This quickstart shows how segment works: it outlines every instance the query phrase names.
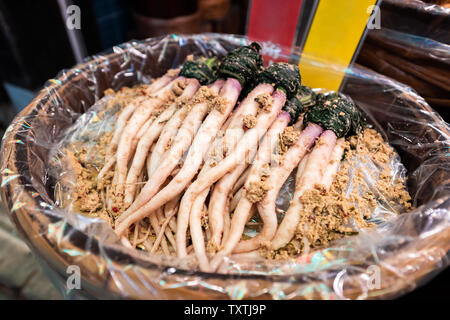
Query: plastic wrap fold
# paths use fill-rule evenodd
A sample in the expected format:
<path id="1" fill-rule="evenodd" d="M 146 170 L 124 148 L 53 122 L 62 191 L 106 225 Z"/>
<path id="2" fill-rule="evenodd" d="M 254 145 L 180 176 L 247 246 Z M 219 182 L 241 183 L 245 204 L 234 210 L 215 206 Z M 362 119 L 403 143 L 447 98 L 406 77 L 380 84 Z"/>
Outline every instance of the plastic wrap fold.
<path id="1" fill-rule="evenodd" d="M 378 72 L 410 86 L 416 90 L 431 106 L 439 111 L 443 111 L 450 106 L 450 32 L 450 8 L 448 3 L 445 8 L 437 3 L 444 4 L 445 1 L 393 0 L 385 0 L 380 3 L 380 9 L 378 13 L 380 20 L 380 28 L 368 29 L 367 37 L 357 57 L 357 62 Z"/>
<path id="2" fill-rule="evenodd" d="M 189 263 L 156 256 L 122 246 L 111 228 L 105 222 L 61 209 L 55 204 L 55 190 L 58 186 L 54 173 L 54 159 L 49 159 L 50 152 L 67 134 L 67 130 L 100 99 L 107 88 L 117 89 L 139 83 L 146 83 L 183 63 L 187 55 L 223 56 L 232 48 L 249 43 L 246 38 L 238 36 L 206 34 L 191 36 L 174 35 L 124 44 L 107 53 L 89 58 L 86 62 L 63 72 L 49 81 L 34 100 L 16 118 L 3 137 L 0 164 L 2 197 L 17 227 L 35 254 L 47 268 L 63 293 L 69 298 L 212 299 L 229 298 L 235 299 L 252 298 L 297 299 L 392 298 L 407 292 L 426 281 L 449 264 L 448 254 L 450 246 L 450 187 L 449 126 L 412 89 L 390 79 L 357 66 L 348 69 L 342 91 L 353 99 L 371 123 L 398 152 L 402 165 L 398 173 L 408 173 L 407 186 L 416 207 L 412 212 L 386 217 L 374 228 L 360 231 L 358 235 L 337 240 L 330 247 L 313 251 L 294 260 L 284 261 L 270 261 L 263 259 L 228 259 L 226 273 L 203 273 L 189 267 Z M 81 289 L 74 288 L 67 281 L 73 270 L 79 268 L 81 279 Z M 316 67 L 339 71 L 343 68 L 320 61 L 311 60 Z M 299 56 L 297 52 L 292 52 L 292 60 Z"/>

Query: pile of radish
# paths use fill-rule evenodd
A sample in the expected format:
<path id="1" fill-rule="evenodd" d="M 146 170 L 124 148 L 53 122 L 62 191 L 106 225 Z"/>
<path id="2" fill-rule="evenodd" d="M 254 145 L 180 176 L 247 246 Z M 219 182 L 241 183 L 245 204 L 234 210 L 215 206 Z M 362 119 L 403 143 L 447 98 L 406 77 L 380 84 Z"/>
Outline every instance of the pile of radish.
<path id="1" fill-rule="evenodd" d="M 135 247 L 140 243 L 145 243 L 145 250 L 183 257 L 195 255 L 201 270 L 212 272 L 217 270 L 226 257 L 234 253 L 251 253 L 270 242 L 271 249 L 276 250 L 288 244 L 293 237 L 302 209 L 298 199 L 304 191 L 320 185 L 325 189 L 331 186 L 344 152 L 345 137 L 361 130 L 361 116 L 354 104 L 349 99 L 335 93 L 317 94 L 302 84 L 299 68 L 295 65 L 280 62 L 264 68 L 259 45 L 253 44 L 232 50 L 223 60 L 201 58 L 188 60 L 180 70 L 172 70 L 146 88 L 146 95 L 139 96 L 122 108 L 115 123 L 112 139 L 108 146 L 104 165 L 97 177 L 98 184 L 107 189 L 105 206 L 116 218 L 112 227 L 125 245 Z M 279 224 L 276 207 L 276 200 L 284 183 L 296 169 L 295 192 L 289 208 Z M 262 225 L 258 235 L 250 239 L 241 239 L 245 228 L 251 218 L 257 216 Z M 145 231 L 142 222 L 146 218 L 157 238 L 149 242 L 150 227 Z"/>

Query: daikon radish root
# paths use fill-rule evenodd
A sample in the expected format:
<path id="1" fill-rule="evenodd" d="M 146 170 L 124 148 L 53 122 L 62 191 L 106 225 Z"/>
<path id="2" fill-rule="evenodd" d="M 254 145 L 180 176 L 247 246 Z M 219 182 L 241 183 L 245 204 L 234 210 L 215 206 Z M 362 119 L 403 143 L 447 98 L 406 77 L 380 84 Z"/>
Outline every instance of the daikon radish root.
<path id="1" fill-rule="evenodd" d="M 281 88 L 291 96 L 298 90 L 301 82 L 298 67 L 284 63 L 275 63 L 258 74 L 254 82 L 258 84 L 250 93 L 246 99 L 252 101 L 256 100 L 255 96 L 263 95 L 269 93 L 262 91 L 270 86 L 276 86 Z M 211 196 L 210 215 L 209 220 L 211 225 L 212 235 L 212 239 L 210 246 L 213 248 L 218 246 L 223 228 L 223 214 L 219 214 L 223 212 L 231 190 L 236 183 L 240 175 L 247 168 L 246 161 L 239 165 L 231 172 L 226 174 L 216 185 Z M 256 125 L 256 117 L 251 113 L 244 112 L 243 123 L 237 123 L 235 126 L 237 133 L 234 138 L 236 141 L 242 137 L 243 133 L 243 127 L 251 128 Z M 297 110 L 299 102 L 290 106 L 284 104 L 283 109 L 296 115 L 300 111 Z M 233 140 L 231 145 L 226 145 L 226 150 L 232 150 L 236 144 Z M 233 137 L 225 139 L 226 143 Z"/>
<path id="2" fill-rule="evenodd" d="M 189 111 L 190 106 L 184 106 L 175 113 L 167 123 L 157 141 L 151 155 L 147 159 L 147 171 L 150 177 L 153 174 L 160 164 L 160 163 L 164 161 L 164 155 L 167 155 L 166 151 L 170 148 L 177 134 L 179 129 L 186 117 Z"/>
<path id="3" fill-rule="evenodd" d="M 202 124 L 189 150 L 183 165 L 179 173 L 173 178 L 169 184 L 155 195 L 150 201 L 117 225 L 116 232 L 119 234 L 127 228 L 131 221 L 138 220 L 145 216 L 166 203 L 182 192 L 195 175 L 201 164 L 206 153 L 214 138 L 233 108 L 241 91 L 241 86 L 239 82 L 234 79 L 228 79 L 225 83 L 220 93 L 220 96 L 210 100 L 210 104 L 213 108 Z"/>
<path id="4" fill-rule="evenodd" d="M 242 129 L 242 124 L 243 112 L 257 112 L 257 108 L 252 107 L 249 99 L 245 99 L 244 103 L 240 104 L 222 126 L 222 127 L 217 134 L 215 139 L 209 149 L 208 154 L 211 158 L 206 159 L 204 164 L 199 172 L 199 176 L 205 175 L 209 167 L 216 163 L 218 156 L 223 156 L 223 145 L 226 138 L 230 136 L 230 131 L 234 131 L 236 127 L 236 123 L 241 124 L 238 128 Z M 202 214 L 209 211 L 204 202 L 210 190 L 205 190 L 202 194 L 199 195 L 194 203 L 191 215 L 191 221 L 190 225 L 195 227 L 191 230 L 193 246 L 197 258 L 202 269 L 207 270 L 208 268 L 208 259 L 206 255 L 202 227 Z M 205 231 L 206 240 L 209 242 L 212 236 L 210 228 L 206 224 Z M 235 148 L 233 144 L 229 143 L 227 148 Z M 234 140 L 226 140 L 229 142 Z M 271 92 L 274 89 L 270 88 Z M 201 210 L 203 206 L 203 212 Z"/>
<path id="5" fill-rule="evenodd" d="M 168 108 L 154 120 L 138 143 L 135 154 L 132 161 L 131 166 L 128 172 L 125 191 L 124 208 L 128 208 L 134 200 L 135 195 L 137 178 L 142 171 L 145 164 L 146 159 L 150 149 L 154 141 L 159 135 L 165 122 L 172 116 L 176 109 L 176 106 L 173 104 Z"/>
<path id="6" fill-rule="evenodd" d="M 134 200 L 136 185 L 136 179 L 143 168 L 150 148 L 155 140 L 157 139 L 166 123 L 171 117 L 177 109 L 177 101 L 175 101 L 155 119 L 147 129 L 147 131 L 138 143 L 132 163 L 127 176 L 125 198 L 124 204 L 125 208 L 128 208 Z M 193 79 L 189 79 L 185 90 L 188 90 L 186 95 L 181 94 L 180 98 L 184 99 L 185 97 L 192 96 L 199 85 L 197 80 Z"/>
<path id="7" fill-rule="evenodd" d="M 139 195 L 128 209 L 120 215 L 116 222 L 116 227 L 130 215 L 152 199 L 161 186 L 177 165 L 182 157 L 185 151 L 189 149 L 190 145 L 201 125 L 203 118 L 207 114 L 209 106 L 209 100 L 215 97 L 224 83 L 223 80 L 217 80 L 211 88 L 201 87 L 194 97 L 192 102 L 193 106 L 179 130 L 170 148 L 164 156 L 164 160 L 150 177 Z"/>
<path id="8" fill-rule="evenodd" d="M 106 158 L 107 160 L 105 164 L 100 171 L 97 177 L 97 180 L 99 184 L 99 188 L 101 189 L 102 188 L 104 183 L 103 180 L 106 174 L 107 173 L 114 167 L 116 160 L 116 154 L 114 154 L 114 155 L 108 158 L 107 156 Z"/>
<path id="9" fill-rule="evenodd" d="M 170 243 L 173 248 L 176 249 L 176 242 L 174 237 L 170 230 L 166 229 L 165 229 L 164 233 L 165 233 L 166 238 Z M 160 226 L 164 224 L 165 219 L 164 215 L 163 210 L 161 207 L 160 209 L 156 211 L 156 215 L 158 219 L 158 222 Z"/>
<path id="10" fill-rule="evenodd" d="M 163 88 L 178 76 L 180 69 L 171 69 L 167 72 L 161 77 L 154 80 L 146 90 L 147 94 L 153 94 Z"/>
<path id="11" fill-rule="evenodd" d="M 233 196 L 233 197 L 230 202 L 229 207 L 229 211 L 232 212 L 236 209 L 237 205 L 241 198 L 244 190 L 244 189 L 242 186 Z"/>
<path id="12" fill-rule="evenodd" d="M 250 251 L 258 248 L 261 243 L 273 237 L 277 227 L 277 218 L 275 210 L 275 203 L 276 197 L 282 185 L 287 178 L 287 176 L 284 177 L 279 167 L 270 168 L 268 183 L 270 189 L 266 195 L 264 201 L 271 197 L 271 203 L 274 210 L 260 210 L 259 215 L 264 223 L 262 229 L 258 235 L 247 241 L 243 241 L 233 249 L 239 251 Z M 283 139 L 279 142 L 283 153 L 287 146 L 295 142 L 294 137 L 296 136 L 296 132 L 302 128 L 303 116 L 302 112 L 308 107 L 312 106 L 315 102 L 315 96 L 310 88 L 303 86 L 299 86 L 297 90 L 293 85 L 291 92 L 291 96 L 282 109 L 290 113 L 292 122 L 296 121 L 287 133 L 283 132 Z M 243 197 L 243 188 L 235 194 L 230 205 L 230 210 L 234 210 L 236 215 L 239 203 Z M 286 72 L 285 64 L 276 64 L 271 67 L 274 71 L 269 74 L 269 68 L 265 69 L 266 75 L 263 77 L 268 77 L 274 74 L 278 77 L 278 72 Z M 290 155 L 286 156 L 287 164 L 283 158 L 283 167 L 289 165 L 289 161 L 296 163 L 296 156 L 292 150 Z M 244 216 L 250 216 L 246 211 L 240 213 Z M 291 167 L 284 173 L 290 175 Z M 236 246 L 236 243 L 231 243 L 229 247 Z M 244 226 L 242 224 L 239 229 L 243 230 Z M 274 183 L 279 185 L 273 188 Z M 241 223 L 245 223 L 243 218 Z M 235 239 L 239 240 L 236 235 Z M 258 205 L 262 202 L 261 200 Z"/>
<path id="13" fill-rule="evenodd" d="M 109 146 L 107 150 L 107 155 L 108 157 L 114 154 L 115 151 L 118 145 L 122 132 L 125 127 L 128 120 L 132 115 L 138 106 L 138 103 L 133 102 L 129 103 L 121 112 L 117 119 L 117 121 L 114 130 L 114 134 Z"/>
<path id="14" fill-rule="evenodd" d="M 281 188 L 293 170 L 297 167 L 299 163 L 308 151 L 322 131 L 320 126 L 312 124 L 301 132 L 295 143 L 283 154 L 279 165 L 272 168 L 269 173 L 269 177 L 266 182 L 270 189 L 262 200 L 257 203 L 258 212 L 265 223 L 260 233 L 251 239 L 243 241 L 234 248 L 235 253 L 250 251 L 257 249 L 263 242 L 270 241 L 274 236 L 277 229 L 276 199 Z"/>
<path id="15" fill-rule="evenodd" d="M 237 193 L 239 189 L 243 186 L 248 176 L 249 172 L 251 168 L 252 167 L 248 167 L 242 174 L 236 182 L 231 191 L 232 195 L 233 194 Z"/>
<path id="16" fill-rule="evenodd" d="M 304 191 L 315 187 L 321 180 L 325 173 L 332 151 L 336 144 L 337 139 L 345 136 L 349 133 L 355 133 L 361 130 L 363 121 L 362 116 L 352 101 L 334 92 L 326 94 L 318 94 L 316 101 L 316 106 L 308 110 L 305 114 L 305 123 L 308 123 L 306 130 L 310 127 L 320 125 L 325 129 L 313 150 L 312 150 L 299 181 L 296 181 L 296 191 L 294 195 L 294 203 L 290 206 L 278 228 L 274 238 L 272 239 L 271 248 L 276 250 L 286 245 L 293 237 L 300 219 L 300 204 L 298 198 L 302 195 Z"/>
<path id="17" fill-rule="evenodd" d="M 230 211 L 230 201 L 228 201 L 225 208 L 224 219 L 223 228 L 223 232 L 221 246 L 223 246 L 223 245 L 228 238 L 229 233 L 230 229 L 231 222 Z"/>
<path id="18" fill-rule="evenodd" d="M 224 225 L 223 227 L 225 211 L 229 197 L 230 190 L 233 186 L 235 182 L 246 168 L 249 167 L 247 163 L 240 164 L 232 171 L 223 176 L 215 185 L 210 197 L 208 217 L 209 215 L 209 223 L 212 234 L 210 243 L 208 244 L 209 250 L 216 251 L 220 246 Z"/>
<path id="19" fill-rule="evenodd" d="M 162 161 L 163 155 L 170 145 L 189 111 L 191 106 L 186 104 L 187 100 L 189 100 L 198 89 L 198 87 L 195 91 L 185 90 L 183 98 L 180 102 L 180 106 L 184 105 L 184 107 L 176 113 L 168 123 L 157 142 L 154 152 L 147 162 L 147 168 L 149 173 L 152 175 Z M 215 71 L 218 61 L 215 57 L 207 58 L 201 57 L 195 60 L 189 60 L 185 62 L 180 72 L 180 75 L 190 79 L 195 80 L 197 84 L 206 85 L 210 87 L 221 83 L 217 82 L 214 84 L 209 84 L 216 78 Z"/>
<path id="20" fill-rule="evenodd" d="M 258 248 L 266 241 L 270 241 L 270 240 L 276 232 L 277 224 L 276 218 L 277 220 L 276 211 L 268 217 L 265 217 L 265 220 L 267 220 L 263 226 L 263 228 L 260 233 L 251 239 L 247 240 L 243 240 L 239 242 L 233 250 L 233 253 L 237 253 L 252 252 Z M 303 171 L 307 161 L 309 154 L 306 154 L 300 162 L 297 169 L 297 175 L 300 175 Z M 263 212 L 262 219 L 264 216 L 265 210 L 260 210 Z M 294 124 L 293 127 L 301 127 Z M 266 212 L 272 213 L 270 211 L 266 211 Z M 303 119 L 300 119 L 297 123 Z M 276 174 L 278 172 L 273 172 Z M 268 191 L 271 192 L 271 190 Z"/>
<path id="21" fill-rule="evenodd" d="M 184 81 L 184 78 L 177 78 L 163 89 L 155 93 L 155 95 L 143 102 L 137 109 L 126 125 L 121 136 L 117 151 L 117 156 L 114 182 L 116 182 L 115 189 L 115 196 L 119 198 L 123 198 L 126 178 L 127 174 L 128 164 L 132 154 L 132 147 L 136 141 L 136 136 L 139 130 L 153 113 L 155 111 L 168 101 L 174 98 L 173 87 L 178 85 L 178 81 Z"/>
<path id="22" fill-rule="evenodd" d="M 331 186 L 338 171 L 347 143 L 344 137 L 337 140 L 336 145 L 330 157 L 330 159 L 324 174 L 320 183 L 322 188 L 327 191 L 329 190 Z"/>
<path id="23" fill-rule="evenodd" d="M 204 203 L 209 192 L 209 189 L 203 192 L 198 196 L 193 205 L 192 211 L 190 215 L 190 222 L 193 247 L 198 260 L 200 268 L 203 270 L 209 270 L 209 264 L 205 249 L 205 242 L 202 229 L 202 217 L 203 213 L 209 213 L 208 209 Z M 212 159 L 206 159 L 204 164 L 198 176 L 204 175 L 208 169 L 217 159 L 216 153 L 220 153 L 221 157 L 223 154 L 223 144 L 229 128 L 231 131 L 237 121 L 242 120 L 241 111 L 246 108 L 241 104 L 233 113 L 223 125 L 216 137 L 208 152 Z M 210 242 L 212 235 L 211 230 L 207 224 L 205 230 L 206 241 Z M 203 212 L 200 210 L 203 206 Z M 208 220 L 210 218 L 208 214 Z"/>
<path id="24" fill-rule="evenodd" d="M 117 148 L 121 135 L 129 119 L 137 108 L 140 102 L 141 104 L 143 100 L 142 96 L 134 101 L 128 104 L 120 114 L 117 120 L 117 122 L 114 130 L 114 134 L 107 151 L 105 159 L 107 159 L 107 161 L 97 176 L 97 180 L 101 183 L 106 173 L 112 169 L 116 162 L 117 156 L 115 152 Z"/>
<path id="25" fill-rule="evenodd" d="M 107 150 L 105 159 L 107 159 L 107 161 L 99 173 L 97 177 L 98 182 L 103 184 L 102 180 L 106 173 L 111 170 L 115 164 L 116 160 L 116 154 L 115 152 L 118 146 L 123 130 L 127 124 L 127 122 L 144 98 L 142 97 L 134 101 L 129 102 L 125 108 L 121 111 L 115 125 L 113 137 L 110 142 L 109 146 Z M 151 94 L 161 89 L 167 85 L 175 78 L 179 71 L 177 70 L 169 70 L 164 76 L 156 80 L 145 89 L 146 94 Z M 118 94 L 120 96 L 123 94 L 120 91 Z"/>
<path id="26" fill-rule="evenodd" d="M 182 94 L 176 102 L 179 109 L 176 112 L 165 125 L 152 153 L 147 162 L 147 169 L 149 173 L 149 176 L 151 176 L 163 160 L 163 156 L 172 141 L 176 136 L 179 129 L 191 108 L 190 101 L 198 90 L 200 86 L 199 82 L 195 79 L 189 79 L 189 83 Z"/>
<path id="27" fill-rule="evenodd" d="M 219 66 L 217 77 L 227 79 L 227 89 L 224 95 L 232 95 L 227 99 L 234 100 L 231 109 L 238 98 L 233 99 L 233 95 L 238 91 L 238 96 L 242 89 L 263 66 L 262 57 L 259 52 L 261 48 L 257 43 L 253 43 L 249 46 L 240 47 L 228 53 Z M 198 159 L 196 153 L 201 154 L 203 150 L 207 151 L 210 144 L 204 145 L 214 138 L 217 132 L 225 121 L 232 109 L 227 110 L 221 110 L 224 117 L 218 115 L 218 110 L 212 110 L 211 117 L 207 117 L 208 123 L 203 126 L 204 135 L 198 135 L 197 143 L 199 150 L 197 151 L 193 144 L 189 151 L 188 158 L 195 164 L 200 160 L 200 164 L 202 159 Z M 116 222 L 116 231 L 119 234 L 125 231 L 130 223 L 132 211 L 138 208 L 146 201 L 150 200 L 158 188 L 151 190 L 142 190 L 141 195 L 146 194 L 140 200 L 139 196 L 130 208 L 133 208 L 122 215 Z M 213 69 L 208 62 L 203 64 L 197 64 L 194 62 L 185 64 L 181 72 L 189 77 L 204 76 L 208 77 L 208 73 Z M 158 207 L 178 194 L 159 193 L 159 198 L 154 201 L 147 204 L 147 209 L 144 207 L 140 209 L 133 215 L 133 219 L 139 219 L 139 216 L 143 216 L 153 211 L 152 206 Z M 181 190 L 191 179 L 183 180 L 178 180 L 176 176 L 172 181 L 179 184 L 174 186 Z M 188 174 L 191 175 L 191 169 L 184 165 Z M 160 166 L 155 172 L 155 174 L 160 172 Z M 225 109 L 231 105 L 229 104 L 224 104 Z M 180 178 L 184 173 L 180 169 Z M 198 170 L 198 166 L 193 170 Z M 173 171 L 173 166 L 169 171 Z M 167 157 L 165 163 L 168 163 Z"/>
<path id="28" fill-rule="evenodd" d="M 114 129 L 114 134 L 107 151 L 107 158 L 112 156 L 118 145 L 122 132 L 126 125 L 128 120 L 137 108 L 138 104 L 134 103 L 131 101 L 121 112 L 117 120 L 116 125 Z M 152 94 L 158 91 L 169 84 L 175 78 L 179 71 L 173 69 L 168 71 L 165 75 L 157 79 L 144 89 L 146 95 Z M 119 91 L 117 94 L 120 98 L 123 94 Z"/>
<path id="29" fill-rule="evenodd" d="M 172 211 L 169 216 L 166 216 L 166 219 L 163 224 L 162 224 L 160 229 L 158 233 L 157 231 L 157 237 L 155 241 L 152 246 L 151 250 L 148 250 L 152 253 L 156 252 L 160 244 L 164 237 L 168 225 L 173 217 L 175 216 L 176 212 L 177 211 Z"/>
<path id="30" fill-rule="evenodd" d="M 180 197 L 181 196 L 178 196 L 167 203 L 164 207 L 164 214 L 166 218 L 170 220 L 169 222 L 169 226 L 172 232 L 176 232 L 176 219 L 171 219 L 168 217 L 173 217 L 178 211 L 178 205 Z"/>
<path id="31" fill-rule="evenodd" d="M 153 116 L 149 118 L 140 129 L 137 134 L 136 137 L 138 141 L 138 143 L 148 130 L 149 128 L 155 120 L 155 116 L 154 118 Z"/>
<path id="32" fill-rule="evenodd" d="M 204 205 L 205 200 L 209 192 L 209 188 L 200 193 L 193 203 L 191 214 L 190 212 L 190 230 L 192 242 L 194 249 L 199 265 L 200 270 L 207 272 L 211 271 L 208 258 L 206 254 L 205 245 L 205 240 L 203 235 L 202 224 L 202 216 Z"/>
<path id="33" fill-rule="evenodd" d="M 164 232 L 162 232 L 162 239 L 160 244 L 155 242 L 151 250 L 151 253 L 156 253 L 159 246 L 160 245 L 165 255 L 170 256 L 170 252 L 169 249 L 167 242 L 164 236 Z M 161 229 L 162 230 L 157 217 L 157 213 L 150 215 L 149 218 L 151 225 L 153 229 L 157 234 L 161 233 Z M 156 210 L 160 210 L 162 209 L 158 209 Z"/>
<path id="34" fill-rule="evenodd" d="M 136 248 L 137 241 L 140 228 L 140 223 L 136 223 L 134 226 L 132 245 L 133 248 Z"/>
<path id="35" fill-rule="evenodd" d="M 209 169 L 205 175 L 197 178 L 185 192 L 180 204 L 180 208 L 177 219 L 177 254 L 180 258 L 186 256 L 186 232 L 189 220 L 189 214 L 193 203 L 198 194 L 213 184 L 227 173 L 234 169 L 239 163 L 248 159 L 253 148 L 257 148 L 258 142 L 265 133 L 267 129 L 273 122 L 279 113 L 286 99 L 286 96 L 283 91 L 278 90 L 272 95 L 273 99 L 272 104 L 267 108 L 265 112 L 260 113 L 257 119 L 257 123 L 254 128 L 248 129 L 232 153 L 215 166 Z M 135 221 L 130 220 L 128 226 Z"/>
<path id="36" fill-rule="evenodd" d="M 267 171 L 270 163 L 272 159 L 272 155 L 279 143 L 279 137 L 289 122 L 290 121 L 290 117 L 288 113 L 283 111 L 274 122 L 264 137 L 258 149 L 256 157 L 251 166 L 249 176 L 261 175 L 262 171 Z M 234 183 L 238 178 L 240 174 L 244 171 L 244 167 L 240 164 L 234 171 L 224 176 L 216 185 L 214 191 L 218 186 L 220 182 L 225 181 L 226 189 L 224 190 L 218 190 L 225 193 L 225 197 L 228 197 L 228 194 L 232 188 Z M 222 209 L 223 211 L 225 208 L 225 202 Z M 267 168 L 263 170 L 263 166 L 267 166 Z M 239 172 L 236 172 L 238 168 L 240 168 Z M 210 207 L 215 208 L 211 204 Z M 227 186 L 226 183 L 230 183 Z M 217 202 L 211 202 L 214 204 Z M 212 195 L 211 199 L 213 199 Z"/>

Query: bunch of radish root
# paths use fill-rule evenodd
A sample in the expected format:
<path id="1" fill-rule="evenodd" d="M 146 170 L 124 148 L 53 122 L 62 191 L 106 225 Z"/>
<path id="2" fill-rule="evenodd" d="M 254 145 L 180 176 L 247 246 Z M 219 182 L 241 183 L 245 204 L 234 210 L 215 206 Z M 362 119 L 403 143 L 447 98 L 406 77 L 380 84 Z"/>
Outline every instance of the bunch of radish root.
<path id="1" fill-rule="evenodd" d="M 195 255 L 200 270 L 211 272 L 218 270 L 224 260 L 232 254 L 254 254 L 263 246 L 276 250 L 291 241 L 302 210 L 299 198 L 303 192 L 319 185 L 325 190 L 332 184 L 344 152 L 345 136 L 360 131 L 361 116 L 350 100 L 335 93 L 317 94 L 302 84 L 298 66 L 278 62 L 264 69 L 259 44 L 253 43 L 232 51 L 220 61 L 215 58 L 189 58 L 180 70 L 172 70 L 143 89 L 142 94 L 130 100 L 120 109 L 106 153 L 105 162 L 97 177 L 104 207 L 113 218 L 111 224 L 124 245 L 179 258 Z M 280 225 L 276 201 L 284 182 L 297 169 L 295 195 Z M 256 219 L 260 227 L 259 233 L 251 239 L 243 239 L 244 229 Z"/>

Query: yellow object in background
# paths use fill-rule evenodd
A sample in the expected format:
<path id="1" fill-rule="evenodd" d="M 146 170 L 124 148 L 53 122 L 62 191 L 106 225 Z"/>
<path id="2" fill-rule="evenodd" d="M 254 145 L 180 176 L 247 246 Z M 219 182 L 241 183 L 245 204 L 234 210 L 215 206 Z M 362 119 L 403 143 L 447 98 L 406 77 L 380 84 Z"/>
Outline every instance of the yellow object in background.
<path id="1" fill-rule="evenodd" d="M 305 44 L 299 66 L 302 77 L 302 83 L 311 87 L 318 88 L 323 88 L 338 91 L 344 78 L 346 69 L 352 61 L 361 39 L 364 33 L 371 12 L 370 8 L 376 4 L 377 0 L 320 0 Z M 331 63 L 334 67 L 330 67 Z"/>

